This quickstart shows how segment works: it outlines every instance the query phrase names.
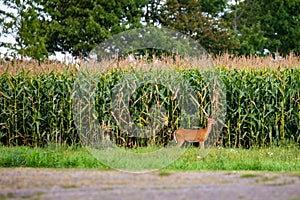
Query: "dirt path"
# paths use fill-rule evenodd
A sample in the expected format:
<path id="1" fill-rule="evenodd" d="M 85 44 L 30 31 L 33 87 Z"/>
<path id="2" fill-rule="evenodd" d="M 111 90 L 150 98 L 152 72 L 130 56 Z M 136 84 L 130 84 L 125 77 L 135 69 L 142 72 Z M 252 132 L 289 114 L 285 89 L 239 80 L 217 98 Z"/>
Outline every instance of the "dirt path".
<path id="1" fill-rule="evenodd" d="M 237 199 L 241 200 L 252 199 L 282 199 L 284 200 L 300 198 L 300 174 L 290 173 L 239 172 L 156 172 L 140 174 L 134 174 L 115 171 L 88 170 L 74 169 L 47 169 L 25 168 L 0 168 L 0 199 L 95 199 L 173 199 Z"/>

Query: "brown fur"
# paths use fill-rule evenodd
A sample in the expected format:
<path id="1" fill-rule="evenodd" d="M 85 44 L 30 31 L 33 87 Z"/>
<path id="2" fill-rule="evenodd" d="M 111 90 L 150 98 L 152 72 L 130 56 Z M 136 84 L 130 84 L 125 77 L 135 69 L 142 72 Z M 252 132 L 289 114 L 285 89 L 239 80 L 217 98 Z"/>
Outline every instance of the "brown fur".
<path id="1" fill-rule="evenodd" d="M 194 142 L 199 142 L 201 148 L 204 148 L 204 143 L 208 136 L 211 130 L 212 126 L 212 124 L 215 124 L 216 122 L 215 120 L 209 117 L 207 118 L 208 122 L 206 127 L 202 129 L 192 130 L 194 129 L 185 129 L 181 128 L 175 131 L 174 134 L 174 138 L 177 143 L 177 146 L 183 146 L 181 145 L 185 142 L 183 141 Z"/>

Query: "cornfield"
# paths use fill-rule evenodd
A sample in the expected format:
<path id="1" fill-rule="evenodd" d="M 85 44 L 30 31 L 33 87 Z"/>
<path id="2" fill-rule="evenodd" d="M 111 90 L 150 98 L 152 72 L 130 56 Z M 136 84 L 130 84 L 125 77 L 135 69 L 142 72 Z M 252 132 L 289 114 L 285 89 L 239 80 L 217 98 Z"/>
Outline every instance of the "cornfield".
<path id="1" fill-rule="evenodd" d="M 300 142 L 300 67 L 270 68 L 266 67 L 260 69 L 248 68 L 228 68 L 220 66 L 214 72 L 224 84 L 224 91 L 226 95 L 225 114 L 225 120 L 220 122 L 224 125 L 220 131 L 221 136 L 219 140 L 225 147 L 243 147 L 248 148 L 255 145 L 266 146 L 273 144 L 278 144 L 282 141 L 288 141 Z M 31 73 L 28 69 L 12 73 L 8 70 L 4 71 L 0 77 L 0 142 L 4 145 L 46 146 L 50 143 L 72 145 L 81 144 L 80 131 L 83 131 L 78 126 L 76 118 L 78 114 L 74 110 L 75 89 L 78 72 L 69 68 L 58 71 L 49 71 L 42 73 Z M 111 69 L 104 73 L 92 74 L 97 80 L 93 98 L 95 113 L 90 120 L 95 120 L 109 138 L 113 138 L 116 145 L 130 147 L 145 146 L 152 144 L 167 145 L 173 138 L 172 134 L 178 127 L 178 119 L 181 111 L 177 102 L 173 100 L 171 91 L 159 84 L 142 84 L 129 99 L 129 112 L 133 122 L 141 127 L 149 125 L 151 120 L 148 114 L 152 105 L 158 102 L 165 111 L 165 115 L 160 117 L 158 123 L 162 128 L 154 137 L 140 138 L 133 137 L 121 129 L 112 113 L 115 99 L 113 90 L 124 75 L 127 70 Z M 176 69 L 198 94 L 198 102 L 212 114 L 213 108 L 210 97 L 205 77 L 196 70 Z M 205 127 L 206 119 L 204 114 L 201 110 L 197 119 L 188 119 L 198 121 L 201 127 Z M 185 121 L 184 126 L 190 128 L 190 121 Z"/>
<path id="2" fill-rule="evenodd" d="M 225 130 L 223 132 L 223 141 L 229 146 L 234 146 L 249 147 L 255 145 L 260 145 L 274 143 L 278 144 L 282 140 L 300 141 L 300 72 L 299 68 L 287 68 L 283 69 L 273 70 L 268 69 L 262 70 L 222 70 L 223 80 L 226 86 L 227 118 Z"/>

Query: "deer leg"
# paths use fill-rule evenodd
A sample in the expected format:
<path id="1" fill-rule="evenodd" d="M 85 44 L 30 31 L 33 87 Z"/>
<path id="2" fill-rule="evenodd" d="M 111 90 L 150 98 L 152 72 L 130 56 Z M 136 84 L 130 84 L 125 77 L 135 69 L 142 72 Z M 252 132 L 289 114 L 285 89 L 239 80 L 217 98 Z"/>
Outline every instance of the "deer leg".
<path id="1" fill-rule="evenodd" d="M 179 137 L 180 138 L 176 137 L 175 138 L 176 143 L 177 141 L 177 146 L 181 147 L 183 144 L 185 140 Z"/>
<path id="2" fill-rule="evenodd" d="M 176 138 L 175 136 L 175 140 L 177 144 L 177 146 L 181 147 L 181 146 L 184 142 L 185 141 L 179 138 Z"/>
<path id="3" fill-rule="evenodd" d="M 181 147 L 184 142 L 184 140 L 180 135 L 175 133 L 174 135 L 174 139 L 177 144 L 177 146 Z"/>
<path id="4" fill-rule="evenodd" d="M 178 142 L 178 146 L 181 147 L 183 145 L 184 141 L 183 139 L 182 141 Z"/>
<path id="5" fill-rule="evenodd" d="M 178 144 L 178 140 L 177 139 L 176 134 L 174 134 L 174 139 L 177 144 Z"/>
<path id="6" fill-rule="evenodd" d="M 204 149 L 204 141 L 200 141 L 200 148 Z"/>

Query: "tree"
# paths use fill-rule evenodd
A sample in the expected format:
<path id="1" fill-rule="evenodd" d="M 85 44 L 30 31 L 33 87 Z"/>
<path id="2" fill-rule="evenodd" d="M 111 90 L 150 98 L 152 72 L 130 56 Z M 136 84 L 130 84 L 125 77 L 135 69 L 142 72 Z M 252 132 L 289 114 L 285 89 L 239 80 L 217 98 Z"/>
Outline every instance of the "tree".
<path id="1" fill-rule="evenodd" d="M 162 6 L 163 11 L 161 12 L 160 21 L 163 26 L 171 28 L 188 35 L 192 38 L 196 40 L 209 52 L 214 54 L 218 54 L 227 51 L 233 51 L 236 45 L 235 42 L 231 36 L 231 32 L 221 18 L 217 17 L 223 10 L 225 5 L 225 1 L 209 1 L 187 0 L 167 0 L 163 7 Z"/>
<path id="2" fill-rule="evenodd" d="M 201 5 L 202 11 L 203 12 L 210 14 L 213 17 L 218 17 L 221 13 L 225 12 L 225 9 L 227 4 L 227 0 L 201 0 L 197 2 Z"/>
<path id="3" fill-rule="evenodd" d="M 240 42 L 240 54 L 250 54 L 259 53 L 266 49 L 272 52 L 278 51 L 282 54 L 285 55 L 293 51 L 298 54 L 300 53 L 300 12 L 300 0 L 276 0 L 272 1 L 264 0 L 259 1 L 253 0 L 239 1 L 235 0 L 235 4 L 230 7 L 231 12 L 225 13 L 224 19 L 229 21 L 236 36 Z"/>
<path id="4" fill-rule="evenodd" d="M 17 16 L 1 10 L 1 25 L 6 34 L 12 33 L 14 31 L 16 35 L 17 44 L 13 48 L 15 49 L 20 48 L 19 53 L 39 59 L 43 59 L 50 54 L 54 54 L 56 51 L 63 52 L 68 52 L 77 57 L 86 57 L 93 48 L 110 36 L 121 31 L 132 28 L 142 26 L 140 20 L 143 14 L 142 9 L 148 1 L 144 0 L 129 1 L 123 0 L 84 0 L 86 1 L 76 0 L 69 1 L 61 0 L 36 0 L 25 2 L 21 4 L 19 0 L 5 0 L 4 4 L 10 8 L 17 9 Z M 12 20 L 10 21 L 5 20 L 9 15 Z M 9 44 L 2 43 L 8 47 Z"/>
<path id="5" fill-rule="evenodd" d="M 111 36 L 127 29 L 141 26 L 140 20 L 142 13 L 142 5 L 146 3 L 142 1 L 127 1 L 123 0 L 119 1 L 88 0 L 84 2 L 80 0 L 73 0 L 71 4 L 67 3 L 63 3 L 59 0 L 54 0 L 50 1 L 45 1 L 43 5 L 46 8 L 46 12 L 51 16 L 52 20 L 49 26 L 50 27 L 49 36 L 49 50 L 52 54 L 55 51 L 69 52 L 76 56 L 85 57 L 95 46 Z"/>
<path id="6" fill-rule="evenodd" d="M 48 55 L 46 40 L 44 35 L 45 25 L 40 21 L 38 11 L 38 7 L 31 1 L 4 1 L 4 4 L 8 6 L 11 10 L 0 10 L 0 21 L 2 32 L 0 35 L 5 37 L 9 35 L 15 35 L 16 43 L 1 42 L 1 46 L 6 47 L 12 50 L 15 50 L 16 54 L 23 56 L 27 56 L 41 60 L 47 57 Z"/>
<path id="7" fill-rule="evenodd" d="M 3 4 L 15 11 L 0 9 L 0 36 L 14 35 L 16 43 L 0 42 L 1 46 L 15 50 L 17 54 L 41 60 L 56 52 L 68 52 L 77 57 L 86 57 L 94 47 L 113 35 L 122 31 L 146 25 L 163 26 L 185 34 L 196 40 L 211 53 L 218 54 L 227 51 L 239 54 L 260 54 L 266 49 L 272 52 L 278 51 L 284 55 L 292 51 L 300 55 L 300 12 L 300 0 L 276 0 L 272 1 L 266 0 L 235 0 L 230 4 L 225 0 L 137 0 L 133 1 L 123 0 L 73 0 L 69 1 L 63 0 L 4 0 Z"/>

